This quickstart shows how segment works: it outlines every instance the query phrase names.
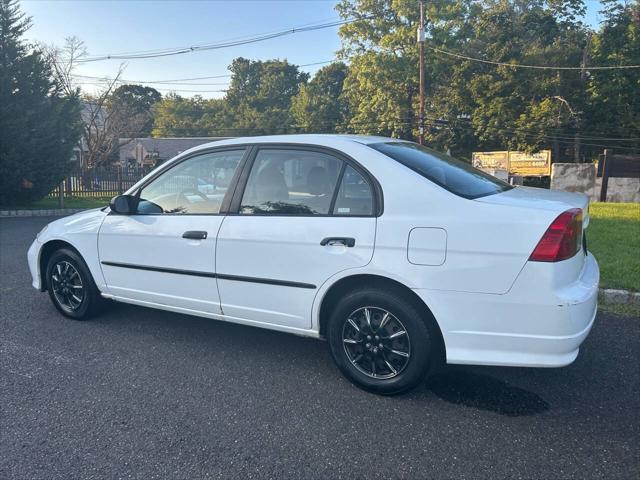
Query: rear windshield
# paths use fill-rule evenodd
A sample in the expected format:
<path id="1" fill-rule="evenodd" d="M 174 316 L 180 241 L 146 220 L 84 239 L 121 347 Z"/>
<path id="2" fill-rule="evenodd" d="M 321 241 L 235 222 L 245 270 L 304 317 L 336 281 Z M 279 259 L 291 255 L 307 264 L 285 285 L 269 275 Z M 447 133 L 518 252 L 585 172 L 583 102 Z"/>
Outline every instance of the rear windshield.
<path id="1" fill-rule="evenodd" d="M 368 146 L 386 155 L 410 168 L 431 181 L 457 195 L 469 199 L 473 199 L 498 193 L 511 189 L 511 185 L 473 167 L 469 164 L 429 148 L 411 142 L 387 142 L 383 143 L 369 144 Z"/>

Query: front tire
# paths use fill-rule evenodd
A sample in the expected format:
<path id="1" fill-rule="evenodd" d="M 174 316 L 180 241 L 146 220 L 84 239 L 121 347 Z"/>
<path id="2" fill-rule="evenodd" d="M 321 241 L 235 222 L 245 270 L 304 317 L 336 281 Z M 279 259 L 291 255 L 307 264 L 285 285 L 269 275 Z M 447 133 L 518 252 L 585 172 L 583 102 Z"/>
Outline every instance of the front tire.
<path id="1" fill-rule="evenodd" d="M 61 249 L 54 252 L 48 260 L 46 270 L 46 284 L 49 295 L 56 309 L 66 317 L 77 320 L 87 320 L 103 310 L 105 301 L 101 296 L 83 259 L 74 251 L 70 249 Z"/>
<path id="2" fill-rule="evenodd" d="M 362 288 L 349 293 L 337 303 L 330 316 L 328 328 L 328 338 L 332 356 L 337 366 L 346 377 L 357 386 L 371 392 L 386 395 L 393 395 L 408 391 L 422 382 L 428 372 L 434 350 L 434 335 L 431 335 L 422 313 L 412 302 L 399 293 L 372 288 Z"/>

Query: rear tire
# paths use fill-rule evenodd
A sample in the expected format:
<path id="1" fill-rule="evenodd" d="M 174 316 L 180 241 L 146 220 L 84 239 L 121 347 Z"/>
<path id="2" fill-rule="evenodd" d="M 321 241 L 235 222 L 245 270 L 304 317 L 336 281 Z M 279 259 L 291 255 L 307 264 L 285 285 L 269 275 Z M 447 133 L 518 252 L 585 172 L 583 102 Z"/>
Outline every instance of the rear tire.
<path id="1" fill-rule="evenodd" d="M 70 249 L 63 248 L 54 252 L 48 260 L 46 270 L 46 284 L 49 295 L 56 309 L 66 317 L 76 320 L 87 320 L 102 311 L 106 302 L 98 290 L 87 266 L 78 253 Z"/>
<path id="2" fill-rule="evenodd" d="M 328 326 L 328 338 L 332 356 L 337 366 L 346 377 L 358 387 L 377 394 L 392 395 L 405 392 L 419 385 L 426 378 L 435 350 L 435 335 L 431 334 L 420 309 L 402 295 L 396 292 L 364 287 L 349 293 L 337 302 L 331 313 Z"/>

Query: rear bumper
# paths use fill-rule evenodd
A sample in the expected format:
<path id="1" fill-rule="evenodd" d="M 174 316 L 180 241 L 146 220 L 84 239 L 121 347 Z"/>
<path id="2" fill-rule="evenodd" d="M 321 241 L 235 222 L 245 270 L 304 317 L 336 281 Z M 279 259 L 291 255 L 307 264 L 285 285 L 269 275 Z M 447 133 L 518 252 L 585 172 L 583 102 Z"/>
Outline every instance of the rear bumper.
<path id="1" fill-rule="evenodd" d="M 593 325 L 597 311 L 599 268 L 593 256 L 589 254 L 586 258 L 570 259 L 564 262 L 583 262 L 583 267 L 577 280 L 562 286 L 554 285 L 555 277 L 553 267 L 542 263 L 528 262 L 510 291 L 503 295 L 494 295 L 426 290 L 415 290 L 431 308 L 441 328 L 446 346 L 447 363 L 466 364 L 543 367 L 560 367 L 572 363 L 577 357 L 580 346 L 588 335 Z"/>

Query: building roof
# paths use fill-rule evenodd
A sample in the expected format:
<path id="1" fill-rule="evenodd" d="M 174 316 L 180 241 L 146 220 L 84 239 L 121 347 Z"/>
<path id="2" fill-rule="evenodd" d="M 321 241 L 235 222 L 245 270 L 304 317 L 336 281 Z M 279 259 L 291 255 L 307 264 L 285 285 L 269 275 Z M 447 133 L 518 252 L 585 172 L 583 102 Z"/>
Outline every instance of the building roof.
<path id="1" fill-rule="evenodd" d="M 310 144 L 329 146 L 337 146 L 346 142 L 352 142 L 367 144 L 402 140 L 387 137 L 347 134 L 291 134 L 289 135 L 253 136 L 245 137 L 203 137 L 147 138 L 120 139 L 120 143 L 124 144 L 120 149 L 120 161 L 124 162 L 128 159 L 136 158 L 135 153 L 136 145 L 141 144 L 145 151 L 157 153 L 157 158 L 162 161 L 173 158 L 177 155 L 186 151 L 197 151 L 210 146 L 217 146 L 264 143 L 287 143 Z"/>
<path id="2" fill-rule="evenodd" d="M 204 144 L 226 139 L 227 137 L 189 137 L 157 138 L 145 137 L 143 138 L 124 138 L 118 139 L 121 145 L 120 150 L 120 161 L 135 158 L 135 150 L 137 145 L 141 145 L 146 152 L 154 152 L 160 160 L 166 160 L 194 147 Z"/>

